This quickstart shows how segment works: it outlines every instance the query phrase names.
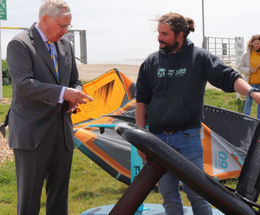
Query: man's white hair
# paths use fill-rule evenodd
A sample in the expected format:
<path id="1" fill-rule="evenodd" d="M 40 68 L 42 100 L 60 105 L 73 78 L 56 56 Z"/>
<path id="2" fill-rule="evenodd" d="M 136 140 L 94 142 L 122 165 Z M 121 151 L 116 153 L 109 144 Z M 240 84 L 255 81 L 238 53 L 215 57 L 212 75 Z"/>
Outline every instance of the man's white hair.
<path id="1" fill-rule="evenodd" d="M 43 0 L 41 5 L 39 9 L 39 20 L 41 20 L 41 18 L 45 15 L 49 15 L 47 16 L 52 17 L 55 19 L 56 19 L 61 16 L 65 17 L 66 16 L 70 14 L 71 14 L 71 12 L 70 8 L 67 3 L 62 0 Z"/>

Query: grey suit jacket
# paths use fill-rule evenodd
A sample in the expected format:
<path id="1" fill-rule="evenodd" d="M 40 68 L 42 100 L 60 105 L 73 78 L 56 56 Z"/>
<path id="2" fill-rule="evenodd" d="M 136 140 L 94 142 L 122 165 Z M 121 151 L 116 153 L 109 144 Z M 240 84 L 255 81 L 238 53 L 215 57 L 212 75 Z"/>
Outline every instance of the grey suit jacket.
<path id="1" fill-rule="evenodd" d="M 57 103 L 63 86 L 81 89 L 81 83 L 78 79 L 78 72 L 72 48 L 70 42 L 66 38 L 62 38 L 55 43 L 57 51 L 59 68 L 59 73 L 60 79 L 58 80 L 53 63 L 45 44 L 37 30 L 33 24 L 30 28 L 15 36 L 8 45 L 7 50 L 7 61 L 12 81 L 12 98 L 11 107 L 8 120 L 9 124 L 9 147 L 16 149 L 24 149 L 31 150 L 35 149 L 42 139 L 53 122 L 59 114 L 63 114 L 66 146 L 70 150 L 74 148 L 74 140 L 72 123 L 70 114 L 65 113 L 69 108 L 68 104 L 65 100 L 62 104 Z"/>

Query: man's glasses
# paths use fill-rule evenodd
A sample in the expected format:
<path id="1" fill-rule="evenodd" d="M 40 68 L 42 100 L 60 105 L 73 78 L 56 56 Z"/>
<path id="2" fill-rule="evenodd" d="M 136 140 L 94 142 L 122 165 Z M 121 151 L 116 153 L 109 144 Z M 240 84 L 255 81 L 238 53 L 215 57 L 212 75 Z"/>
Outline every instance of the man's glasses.
<path id="1" fill-rule="evenodd" d="M 61 29 L 70 29 L 74 26 L 72 25 L 63 25 L 59 23 L 56 19 L 54 19 L 59 25 Z"/>

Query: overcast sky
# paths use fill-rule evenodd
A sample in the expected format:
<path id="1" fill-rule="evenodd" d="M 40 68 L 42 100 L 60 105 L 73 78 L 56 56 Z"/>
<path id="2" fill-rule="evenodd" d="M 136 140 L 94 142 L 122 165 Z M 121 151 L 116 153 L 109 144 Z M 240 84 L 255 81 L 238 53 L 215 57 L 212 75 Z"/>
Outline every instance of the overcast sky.
<path id="1" fill-rule="evenodd" d="M 157 16 L 170 12 L 176 12 L 195 20 L 195 32 L 191 32 L 189 37 L 197 46 L 201 47 L 203 38 L 202 17 L 202 0 L 66 0 L 72 11 L 72 23 L 74 29 L 86 30 L 87 34 L 87 55 L 88 63 L 121 63 L 122 60 L 141 59 L 145 58 L 151 53 L 158 50 L 156 23 L 150 20 Z M 245 44 L 253 34 L 260 33 L 259 23 L 257 19 L 260 4 L 259 0 L 219 0 L 215 1 L 211 0 L 204 0 L 204 6 L 205 36 L 213 37 L 232 38 L 237 36 L 244 37 Z M 1 20 L 1 27 L 30 27 L 34 21 L 38 21 L 38 9 L 42 0 L 7 0 L 7 21 Z M 2 58 L 6 57 L 6 48 L 7 44 L 14 35 L 20 32 L 19 30 L 9 30 L 1 29 L 1 46 Z"/>

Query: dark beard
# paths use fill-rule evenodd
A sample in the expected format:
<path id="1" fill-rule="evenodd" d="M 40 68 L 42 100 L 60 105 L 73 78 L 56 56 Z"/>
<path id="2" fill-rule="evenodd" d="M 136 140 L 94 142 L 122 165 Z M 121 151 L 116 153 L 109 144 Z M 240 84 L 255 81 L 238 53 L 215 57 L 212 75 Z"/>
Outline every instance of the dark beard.
<path id="1" fill-rule="evenodd" d="M 169 45 L 162 41 L 159 42 L 165 44 L 165 47 L 161 48 L 162 49 L 169 52 L 174 52 L 178 50 L 179 46 L 179 42 L 175 41 L 173 45 Z"/>

